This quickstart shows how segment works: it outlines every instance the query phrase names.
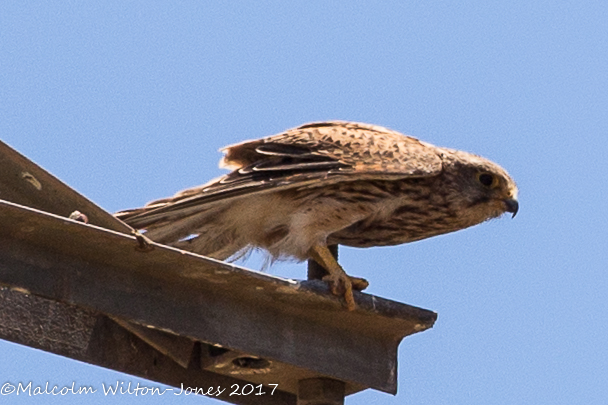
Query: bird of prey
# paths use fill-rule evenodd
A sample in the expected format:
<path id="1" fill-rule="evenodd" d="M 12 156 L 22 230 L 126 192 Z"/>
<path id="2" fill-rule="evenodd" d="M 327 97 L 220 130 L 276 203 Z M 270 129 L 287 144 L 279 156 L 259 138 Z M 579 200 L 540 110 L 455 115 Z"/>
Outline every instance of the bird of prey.
<path id="1" fill-rule="evenodd" d="M 365 280 L 347 275 L 327 248 L 332 245 L 359 247 L 397 245 L 463 229 L 509 212 L 515 216 L 518 210 L 517 187 L 506 171 L 493 162 L 469 153 L 435 146 L 380 126 L 352 122 L 333 121 L 306 124 L 269 137 L 244 142 L 223 148 L 225 155 L 219 166 L 234 170 L 204 185 L 182 191 L 172 197 L 151 202 L 141 208 L 120 212 L 115 215 L 136 229 L 144 230 L 147 237 L 155 241 L 223 260 L 255 248 L 265 249 L 273 259 L 314 260 L 327 271 L 326 280 L 334 294 L 344 296 L 346 307 L 352 310 L 355 306 L 352 289 L 362 290 L 369 284 Z"/>

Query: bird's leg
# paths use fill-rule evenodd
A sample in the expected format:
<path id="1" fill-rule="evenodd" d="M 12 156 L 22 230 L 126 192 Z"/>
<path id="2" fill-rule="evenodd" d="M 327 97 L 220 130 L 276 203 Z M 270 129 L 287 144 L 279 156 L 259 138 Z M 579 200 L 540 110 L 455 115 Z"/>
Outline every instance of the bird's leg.
<path id="1" fill-rule="evenodd" d="M 320 265 L 328 272 L 327 276 L 323 277 L 324 281 L 328 282 L 331 292 L 335 295 L 343 295 L 346 302 L 346 306 L 348 310 L 355 310 L 355 304 L 352 289 L 363 290 L 370 284 L 367 281 L 361 278 L 352 277 L 348 276 L 336 260 L 329 250 L 327 246 L 321 245 L 314 245 L 309 252 L 310 257 Z"/>
<path id="2" fill-rule="evenodd" d="M 330 248 L 325 246 L 317 246 L 312 248 L 310 253 L 311 257 L 329 273 L 329 266 L 335 266 L 339 269 L 337 273 L 342 273 L 346 275 L 351 282 L 353 289 L 360 291 L 364 290 L 369 286 L 369 282 L 365 279 L 348 275 L 337 262 L 335 256 L 331 252 Z M 324 249 L 327 253 L 319 252 Z"/>

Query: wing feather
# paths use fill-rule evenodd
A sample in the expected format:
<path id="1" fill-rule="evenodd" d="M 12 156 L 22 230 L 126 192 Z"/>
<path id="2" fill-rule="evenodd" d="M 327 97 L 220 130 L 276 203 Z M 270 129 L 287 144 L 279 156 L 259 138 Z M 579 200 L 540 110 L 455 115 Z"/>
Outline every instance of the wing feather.
<path id="1" fill-rule="evenodd" d="M 260 193 L 296 188 L 320 187 L 338 182 L 364 180 L 394 180 L 411 177 L 425 177 L 438 175 L 442 169 L 441 160 L 433 146 L 419 140 L 379 126 L 339 121 L 332 121 L 307 124 L 267 138 L 243 142 L 223 148 L 225 155 L 220 165 L 234 170 L 230 173 L 205 185 L 183 191 L 170 198 L 154 201 L 139 209 L 120 212 L 115 215 L 134 227 L 143 228 L 152 225 L 157 226 L 196 214 L 215 202 Z"/>

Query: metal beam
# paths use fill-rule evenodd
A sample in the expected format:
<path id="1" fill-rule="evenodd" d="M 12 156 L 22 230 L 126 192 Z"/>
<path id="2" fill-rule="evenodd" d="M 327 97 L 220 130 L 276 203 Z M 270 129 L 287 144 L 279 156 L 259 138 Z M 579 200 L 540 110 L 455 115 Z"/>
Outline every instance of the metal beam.
<path id="1" fill-rule="evenodd" d="M 299 381 L 299 387 L 297 405 L 344 405 L 345 387 L 344 382 L 336 380 L 325 378 L 312 378 Z"/>
<path id="2" fill-rule="evenodd" d="M 270 387 L 256 388 L 255 394 L 263 392 L 262 396 L 250 395 L 230 395 L 232 386 L 245 387 L 248 382 L 234 377 L 222 375 L 199 367 L 196 360 L 200 352 L 200 346 L 193 354 L 192 359 L 186 368 L 175 363 L 102 314 L 75 306 L 27 294 L 6 288 L 0 288 L 0 338 L 77 360 L 93 364 L 177 387 L 173 393 L 179 393 L 182 388 L 193 388 L 206 393 L 211 389 L 211 397 L 235 404 L 250 405 L 268 404 L 273 405 L 296 405 L 297 399 L 295 395 Z M 220 395 L 217 387 L 226 388 Z"/>
<path id="3" fill-rule="evenodd" d="M 230 381 L 258 384 L 279 384 L 280 401 L 243 402 L 231 397 L 223 399 L 235 403 L 295 403 L 297 396 L 314 401 L 313 392 L 344 396 L 370 387 L 395 394 L 397 386 L 397 349 L 402 337 L 433 327 L 436 313 L 366 294 L 356 293 L 357 309 L 351 312 L 344 311 L 339 299 L 330 293 L 325 283 L 315 280 L 298 282 L 268 275 L 154 243 L 152 251 L 141 251 L 127 226 L 0 141 L 0 198 L 12 200 L 0 202 L 0 283 L 13 289 L 1 291 L 0 337 L 172 385 L 178 381 L 209 382 L 216 377 L 225 385 Z M 38 330 L 36 323 L 54 326 L 54 333 L 67 337 L 65 342 L 55 336 L 53 340 L 62 344 L 46 344 L 43 335 L 33 340 L 31 334 Z M 76 210 L 86 213 L 90 223 L 86 224 L 65 218 Z M 311 385 L 320 389 L 303 394 L 302 388 Z M 322 271 L 312 268 L 311 278 L 322 277 Z M 82 337 L 78 346 L 68 342 L 73 336 Z M 133 353 L 133 340 L 140 342 Z M 30 329 L 30 334 L 14 333 Z M 44 308 L 57 309 L 45 313 Z M 30 315 L 23 315 L 26 306 Z"/>
<path id="4" fill-rule="evenodd" d="M 325 283 L 317 281 L 299 282 L 275 277 L 158 244 L 149 252 L 140 252 L 133 237 L 6 202 L 0 203 L 0 282 L 22 288 L 32 293 L 145 325 L 149 325 L 200 341 L 219 344 L 228 348 L 345 381 L 347 385 L 346 392 L 351 393 L 369 387 L 388 392 L 396 392 L 396 363 L 397 347 L 402 337 L 432 327 L 436 313 L 361 293 L 356 293 L 357 311 L 344 311 L 340 299 L 330 293 Z M 287 392 L 297 393 L 297 383 L 284 381 Z M 258 382 L 260 374 L 252 374 L 247 380 Z"/>
<path id="5" fill-rule="evenodd" d="M 68 217 L 72 212 L 77 210 L 87 215 L 90 224 L 96 225 L 108 229 L 129 234 L 133 229 L 123 222 L 114 217 L 86 198 L 75 191 L 42 168 L 4 143 L 0 141 L 0 199 L 13 202 L 22 205 L 61 216 Z"/>
<path id="6" fill-rule="evenodd" d="M 65 184 L 24 156 L 4 143 L 0 141 L 0 198 L 18 204 L 34 208 L 61 216 L 67 217 L 76 212 L 86 213 L 87 222 L 104 228 L 128 234 L 132 234 L 134 230 L 129 226 L 116 218 Z M 174 339 L 169 339 L 160 332 L 141 327 L 125 320 L 114 319 L 117 323 L 181 365 L 188 359 L 193 345 Z"/>

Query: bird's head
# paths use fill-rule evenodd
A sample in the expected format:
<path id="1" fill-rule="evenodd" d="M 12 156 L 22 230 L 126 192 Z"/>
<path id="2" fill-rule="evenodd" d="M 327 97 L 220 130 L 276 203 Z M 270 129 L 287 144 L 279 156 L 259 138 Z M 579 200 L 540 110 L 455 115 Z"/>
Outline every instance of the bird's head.
<path id="1" fill-rule="evenodd" d="M 444 179 L 442 186 L 447 189 L 447 199 L 450 206 L 458 211 L 458 216 L 469 226 L 497 217 L 507 212 L 512 213 L 512 218 L 516 215 L 519 207 L 518 200 L 518 190 L 514 181 L 502 167 L 484 158 L 466 152 L 444 149 L 441 156 L 443 163 Z"/>

